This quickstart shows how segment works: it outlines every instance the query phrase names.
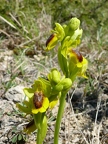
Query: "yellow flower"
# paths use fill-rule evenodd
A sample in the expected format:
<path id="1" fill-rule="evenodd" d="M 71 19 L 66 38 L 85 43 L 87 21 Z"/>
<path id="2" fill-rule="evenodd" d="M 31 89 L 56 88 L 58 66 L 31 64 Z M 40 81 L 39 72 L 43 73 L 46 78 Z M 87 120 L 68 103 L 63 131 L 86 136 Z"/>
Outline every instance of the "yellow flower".
<path id="1" fill-rule="evenodd" d="M 48 39 L 47 38 L 46 45 L 46 50 L 50 50 L 56 46 L 58 42 L 63 40 L 65 36 L 65 32 L 63 27 L 58 23 L 55 23 L 55 29 L 51 31 L 52 33 Z"/>
<path id="2" fill-rule="evenodd" d="M 17 102 L 17 106 L 19 109 L 21 111 L 28 114 L 37 114 L 38 112 L 42 113 L 46 111 L 48 109 L 49 105 L 49 101 L 47 97 L 45 97 L 43 93 L 41 92 L 43 91 L 37 91 L 31 96 L 33 97 L 29 97 L 28 100 L 24 101 L 23 104 L 24 105 L 22 105 L 18 103 Z M 27 89 L 26 87 L 25 93 L 26 95 L 26 91 L 28 94 Z"/>
<path id="3" fill-rule="evenodd" d="M 50 96 L 50 91 L 51 87 L 50 86 L 49 81 L 45 80 L 41 78 L 41 79 L 36 80 L 32 86 L 31 88 L 24 88 L 24 90 L 23 90 L 26 96 L 26 100 L 24 100 L 22 104 L 19 104 L 18 102 L 17 106 L 19 109 L 21 111 L 27 114 L 33 114 L 42 113 L 46 111 L 49 106 L 49 103 L 48 96 Z"/>
<path id="4" fill-rule="evenodd" d="M 32 108 L 32 112 L 33 114 L 37 114 L 38 112 L 42 113 L 46 111 L 49 106 L 49 102 L 48 98 L 44 96 L 42 92 L 38 92 L 38 91 L 34 93 L 33 100 L 33 101 L 32 105 L 33 103 Z"/>
<path id="5" fill-rule="evenodd" d="M 83 57 L 79 51 L 71 49 L 68 54 L 69 54 L 70 59 L 69 60 L 69 69 L 71 77 L 77 75 L 77 76 L 81 76 L 87 78 L 85 74 L 86 71 L 88 66 L 88 61 Z"/>

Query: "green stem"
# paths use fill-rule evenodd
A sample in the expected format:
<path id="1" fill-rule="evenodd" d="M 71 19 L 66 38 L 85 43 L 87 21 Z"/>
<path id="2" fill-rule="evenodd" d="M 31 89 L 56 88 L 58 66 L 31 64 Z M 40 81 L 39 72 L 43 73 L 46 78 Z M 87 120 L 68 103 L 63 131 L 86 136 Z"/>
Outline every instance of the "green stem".
<path id="1" fill-rule="evenodd" d="M 37 134 L 37 144 L 42 144 L 43 142 L 41 138 L 41 129 L 38 129 Z"/>
<path id="2" fill-rule="evenodd" d="M 35 124 L 37 128 L 37 144 L 42 144 L 41 133 L 41 126 L 42 118 L 42 114 L 41 113 L 37 113 L 39 114 L 33 115 Z"/>
<path id="3" fill-rule="evenodd" d="M 65 104 L 65 102 L 66 92 L 62 92 L 60 100 L 60 104 L 57 117 L 55 129 L 54 136 L 54 144 L 58 144 L 59 132 L 61 120 L 63 115 Z"/>

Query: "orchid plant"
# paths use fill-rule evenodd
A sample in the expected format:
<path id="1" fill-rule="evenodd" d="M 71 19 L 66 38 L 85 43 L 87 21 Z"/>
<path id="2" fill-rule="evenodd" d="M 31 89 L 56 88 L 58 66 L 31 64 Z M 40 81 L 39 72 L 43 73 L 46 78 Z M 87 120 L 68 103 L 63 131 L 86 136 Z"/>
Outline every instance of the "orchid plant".
<path id="1" fill-rule="evenodd" d="M 76 48 L 80 43 L 80 42 L 82 35 L 82 29 L 80 29 L 80 20 L 76 18 L 72 18 L 68 23 L 67 25 L 63 25 L 63 26 L 58 23 L 55 23 L 55 29 L 51 31 L 51 35 L 50 36 L 46 42 L 46 49 L 44 50 L 48 51 L 52 49 L 59 43 L 58 52 L 58 60 L 62 73 L 61 73 L 55 68 L 53 68 L 47 76 L 47 79 L 40 77 L 36 80 L 34 81 L 33 85 L 29 88 L 24 88 L 24 92 L 26 96 L 26 99 L 21 103 L 23 104 L 17 103 L 17 108 L 18 106 L 19 110 L 27 114 L 31 114 L 33 117 L 33 122 L 30 123 L 24 130 L 25 132 L 30 133 L 36 130 L 37 128 L 37 144 L 42 144 L 45 138 L 47 131 L 47 113 L 46 113 L 48 109 L 52 109 L 57 103 L 59 100 L 59 106 L 54 135 L 54 144 L 58 144 L 59 132 L 60 125 L 64 110 L 65 106 L 65 100 L 67 92 L 69 91 L 74 81 L 77 77 L 82 77 L 87 78 L 85 74 L 88 64 L 88 62 Z"/>

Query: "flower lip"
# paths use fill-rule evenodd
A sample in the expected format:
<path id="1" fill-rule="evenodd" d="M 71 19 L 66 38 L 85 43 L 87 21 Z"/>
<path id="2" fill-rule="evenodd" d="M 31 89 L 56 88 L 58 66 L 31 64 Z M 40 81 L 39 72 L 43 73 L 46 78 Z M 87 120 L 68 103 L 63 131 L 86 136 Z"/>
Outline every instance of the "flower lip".
<path id="1" fill-rule="evenodd" d="M 33 98 L 33 102 L 35 106 L 36 109 L 41 108 L 43 103 L 44 96 L 42 92 L 35 92 Z"/>
<path id="2" fill-rule="evenodd" d="M 72 48 L 72 53 L 73 53 L 78 57 L 76 58 L 80 61 L 78 62 L 81 62 L 83 61 L 83 56 L 81 54 L 78 50 L 73 50 Z"/>
<path id="3" fill-rule="evenodd" d="M 53 34 L 52 33 L 48 39 L 47 38 L 46 44 L 46 48 L 48 46 L 49 42 L 53 39 L 55 35 Z"/>

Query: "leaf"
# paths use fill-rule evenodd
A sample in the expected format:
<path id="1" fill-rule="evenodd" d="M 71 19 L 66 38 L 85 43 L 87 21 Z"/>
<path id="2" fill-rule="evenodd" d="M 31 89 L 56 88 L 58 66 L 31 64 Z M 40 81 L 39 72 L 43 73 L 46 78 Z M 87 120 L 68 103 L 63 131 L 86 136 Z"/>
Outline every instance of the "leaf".
<path id="1" fill-rule="evenodd" d="M 18 137 L 18 141 L 19 141 L 23 138 L 21 134 L 19 134 Z"/>
<path id="2" fill-rule="evenodd" d="M 12 143 L 16 143 L 17 141 L 17 135 L 15 135 L 12 139 L 12 141 L 11 139 Z"/>

